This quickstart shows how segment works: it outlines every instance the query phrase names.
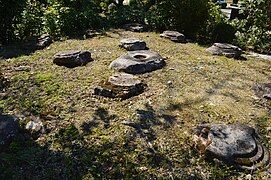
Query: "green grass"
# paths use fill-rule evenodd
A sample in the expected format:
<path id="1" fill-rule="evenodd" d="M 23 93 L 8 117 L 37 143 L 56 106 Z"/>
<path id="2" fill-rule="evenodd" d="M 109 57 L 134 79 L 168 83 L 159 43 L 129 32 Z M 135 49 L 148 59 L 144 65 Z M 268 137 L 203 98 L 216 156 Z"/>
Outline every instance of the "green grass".
<path id="1" fill-rule="evenodd" d="M 215 179 L 219 177 L 231 179 L 243 178 L 245 173 L 237 172 L 230 168 L 207 162 L 197 154 L 193 147 L 192 141 L 193 129 L 200 123 L 244 123 L 257 128 L 269 148 L 271 140 L 270 133 L 266 128 L 271 126 L 271 117 L 268 113 L 268 105 L 255 97 L 251 88 L 255 82 L 269 82 L 271 75 L 271 61 L 252 59 L 245 61 L 238 61 L 224 57 L 212 56 L 205 52 L 205 48 L 193 43 L 177 44 L 165 39 L 161 39 L 157 33 L 135 33 L 118 30 L 108 32 L 103 36 L 85 40 L 69 40 L 53 43 L 49 48 L 38 51 L 28 56 L 21 56 L 0 62 L 0 67 L 5 76 L 10 80 L 6 98 L 0 99 L 0 107 L 6 113 L 26 116 L 21 119 L 21 124 L 25 124 L 31 114 L 40 118 L 48 130 L 38 139 L 30 138 L 24 130 L 19 140 L 13 142 L 12 146 L 0 155 L 0 159 L 5 159 L 0 164 L 0 172 L 4 172 L 0 177 L 17 179 L 24 178 L 38 179 L 43 178 L 53 179 L 130 178 L 188 178 Z M 137 76 L 149 86 L 143 94 L 123 101 L 94 96 L 92 91 L 102 80 L 106 80 L 114 71 L 108 68 L 109 64 L 126 51 L 117 47 L 121 38 L 131 36 L 143 39 L 151 50 L 159 52 L 162 56 L 167 58 L 167 66 L 160 70 Z M 72 69 L 57 66 L 52 63 L 52 58 L 55 53 L 72 49 L 91 50 L 94 61 L 89 63 L 85 66 Z M 121 123 L 124 120 L 132 120 L 142 124 L 146 127 L 142 135 L 134 129 Z M 31 66 L 31 71 L 27 72 L 14 71 L 14 67 L 25 65 Z M 265 172 L 258 172 L 253 175 L 259 179 L 265 179 Z M 137 118 L 138 113 L 148 117 L 144 119 Z M 172 86 L 168 86 L 167 81 L 173 81 Z"/>

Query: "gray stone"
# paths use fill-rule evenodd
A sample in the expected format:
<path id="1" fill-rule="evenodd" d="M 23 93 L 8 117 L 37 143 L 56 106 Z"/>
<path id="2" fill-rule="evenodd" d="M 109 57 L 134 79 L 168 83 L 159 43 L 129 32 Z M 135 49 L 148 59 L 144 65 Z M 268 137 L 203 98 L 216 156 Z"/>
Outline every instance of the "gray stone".
<path id="1" fill-rule="evenodd" d="M 36 45 L 38 49 L 42 49 L 48 46 L 53 42 L 51 37 L 50 36 L 45 34 L 45 35 L 40 36 L 37 41 L 37 44 Z"/>
<path id="2" fill-rule="evenodd" d="M 144 32 L 146 29 L 145 25 L 138 23 L 128 23 L 130 24 L 125 24 L 124 27 L 124 29 L 135 32 Z"/>
<path id="3" fill-rule="evenodd" d="M 74 67 L 86 65 L 88 62 L 93 61 L 91 57 L 91 53 L 88 51 L 69 51 L 67 52 L 63 52 L 57 53 L 54 57 L 53 63 L 57 64 L 55 65 L 64 66 L 70 68 L 74 68 Z"/>
<path id="4" fill-rule="evenodd" d="M 222 43 L 215 43 L 210 47 L 205 50 L 213 55 L 225 56 L 231 58 L 237 58 L 237 59 L 241 57 L 242 51 L 239 47 L 238 47 L 230 44 Z"/>
<path id="5" fill-rule="evenodd" d="M 140 94 L 144 91 L 146 85 L 144 84 L 138 79 L 132 75 L 123 73 L 119 73 L 109 77 L 108 81 L 104 82 L 104 81 L 101 82 L 99 86 L 94 89 L 94 94 L 96 95 L 100 95 L 105 97 L 126 99 Z"/>
<path id="6" fill-rule="evenodd" d="M 17 71 L 25 71 L 29 72 L 31 69 L 31 67 L 29 66 L 17 66 L 19 67 L 15 67 L 14 70 Z"/>
<path id="7" fill-rule="evenodd" d="M 89 30 L 86 31 L 84 37 L 86 39 L 95 37 L 101 35 L 101 33 L 94 30 L 89 29 Z"/>
<path id="8" fill-rule="evenodd" d="M 204 153 L 209 160 L 215 158 L 221 160 L 226 163 L 233 165 L 236 167 L 241 169 L 254 170 L 258 168 L 267 166 L 269 164 L 270 156 L 269 151 L 262 145 L 257 141 L 257 135 L 254 128 L 250 127 L 246 125 L 229 125 L 215 124 L 207 125 L 209 124 L 204 124 L 197 127 L 196 132 L 194 139 L 196 146 L 200 153 Z"/>
<path id="9" fill-rule="evenodd" d="M 127 38 L 129 39 L 123 39 L 119 42 L 121 43 L 120 46 L 121 47 L 129 51 L 141 50 L 145 50 L 147 47 L 146 48 L 146 43 L 143 41 L 139 39 L 131 38 Z"/>
<path id="10" fill-rule="evenodd" d="M 183 34 L 176 31 L 164 31 L 161 35 L 160 33 L 160 37 L 168 38 L 169 39 L 174 42 L 185 43 L 187 42 L 185 36 Z"/>
<path id="11" fill-rule="evenodd" d="M 19 125 L 17 119 L 15 117 L 8 115 L 0 115 L 0 150 L 5 147 L 15 138 L 19 131 Z"/>
<path id="12" fill-rule="evenodd" d="M 256 96 L 260 98 L 264 98 L 270 100 L 271 100 L 271 83 L 263 83 L 261 84 L 256 84 L 253 86 L 253 90 L 254 90 Z"/>
<path id="13" fill-rule="evenodd" d="M 122 56 L 117 59 L 110 64 L 110 68 L 117 69 L 115 70 L 121 71 L 132 74 L 139 74 L 153 71 L 159 69 L 163 68 L 166 64 L 164 58 L 157 53 L 152 51 L 144 50 L 140 50 L 138 51 L 132 51 L 128 52 L 128 54 Z"/>
<path id="14" fill-rule="evenodd" d="M 28 130 L 35 132 L 43 131 L 44 128 L 42 122 L 40 121 L 37 122 L 33 121 L 29 121 L 26 125 L 25 129 L 26 128 Z"/>

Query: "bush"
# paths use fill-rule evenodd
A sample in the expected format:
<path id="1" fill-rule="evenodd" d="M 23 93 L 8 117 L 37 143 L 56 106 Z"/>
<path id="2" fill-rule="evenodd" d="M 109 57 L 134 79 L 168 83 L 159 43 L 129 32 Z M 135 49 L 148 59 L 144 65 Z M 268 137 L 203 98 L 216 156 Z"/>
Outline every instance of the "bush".
<path id="1" fill-rule="evenodd" d="M 264 53 L 271 53 L 271 15 L 270 17 L 271 11 L 271 1 L 259 0 L 245 0 L 243 4 L 245 5 L 242 9 L 242 16 L 247 18 L 245 18 L 240 20 L 236 19 L 232 22 L 232 24 L 237 30 L 236 37 L 237 35 L 236 42 L 240 47 L 250 49 L 250 48 L 256 51 Z"/>
<path id="2" fill-rule="evenodd" d="M 144 3 L 138 0 L 132 0 L 134 1 L 130 1 L 130 5 L 128 6 L 129 5 L 122 6 L 124 5 L 113 6 L 113 8 L 108 10 L 107 14 L 106 12 L 107 20 L 109 25 L 115 27 L 119 27 L 125 24 L 130 23 L 136 22 L 139 23 L 143 23 L 144 21 L 145 14 L 144 9 Z"/>
<path id="3" fill-rule="evenodd" d="M 59 23 L 60 31 L 65 35 L 72 36 L 80 34 L 86 30 L 90 28 L 99 28 L 100 26 L 100 18 L 99 13 L 100 9 L 99 8 L 93 1 L 89 0 L 75 0 L 73 1 L 63 1 L 60 9 L 59 16 Z"/>
<path id="4" fill-rule="evenodd" d="M 19 23 L 15 25 L 15 36 L 19 39 L 24 40 L 31 37 L 38 36 L 42 33 L 43 29 L 43 15 L 44 13 L 43 8 L 40 2 L 39 1 L 27 0 L 27 4 L 23 11 L 18 19 Z"/>
<path id="5" fill-rule="evenodd" d="M 14 24 L 17 24 L 18 22 L 18 18 L 23 10 L 26 4 L 26 0 L 0 0 L 0 30 L 1 28 L 0 35 L 0 44 L 6 44 L 10 41 L 14 39 Z"/>
<path id="6" fill-rule="evenodd" d="M 208 0 L 181 0 L 183 1 L 177 0 L 159 0 L 152 6 L 150 8 L 147 15 L 147 21 L 150 26 L 154 29 L 158 30 L 173 29 L 183 32 L 191 38 L 195 38 L 200 34 L 198 34 L 202 29 L 206 27 L 209 16 L 211 6 Z"/>

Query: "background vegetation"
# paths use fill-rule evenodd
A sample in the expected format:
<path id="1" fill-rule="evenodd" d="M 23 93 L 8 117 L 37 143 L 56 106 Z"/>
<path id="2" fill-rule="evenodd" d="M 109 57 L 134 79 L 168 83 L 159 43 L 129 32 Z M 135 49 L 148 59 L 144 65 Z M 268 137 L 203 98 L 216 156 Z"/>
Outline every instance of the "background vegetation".
<path id="1" fill-rule="evenodd" d="M 270 52 L 270 42 L 271 36 L 270 29 L 271 19 L 270 21 L 271 8 L 270 1 L 256 0 L 245 0 L 242 12 L 243 19 L 237 19 L 232 22 L 227 22 L 217 6 L 211 0 L 149 0 L 131 0 L 129 5 L 122 5 L 122 1 L 116 2 L 112 0 L 12 0 L 8 1 L 0 0 L 0 24 L 2 30 L 0 34 L 0 43 L 3 44 L 16 40 L 27 40 L 45 33 L 52 35 L 56 39 L 65 36 L 73 37 L 82 35 L 88 29 L 97 29 L 114 27 L 115 28 L 121 27 L 125 24 L 135 22 L 148 24 L 150 30 L 159 31 L 168 29 L 181 31 L 189 38 L 204 44 L 215 42 L 225 42 L 234 43 L 244 48 L 252 48 L 257 51 L 268 53 Z"/>

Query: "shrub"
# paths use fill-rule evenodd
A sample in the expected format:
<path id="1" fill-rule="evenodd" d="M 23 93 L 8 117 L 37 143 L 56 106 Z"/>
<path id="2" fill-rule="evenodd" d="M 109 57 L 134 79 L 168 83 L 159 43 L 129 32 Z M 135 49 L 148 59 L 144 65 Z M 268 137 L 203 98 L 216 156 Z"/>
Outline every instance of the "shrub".
<path id="1" fill-rule="evenodd" d="M 132 0 L 134 1 L 130 1 L 130 5 L 124 5 L 126 6 L 120 5 L 116 6 L 111 9 L 109 9 L 107 13 L 105 13 L 107 17 L 107 20 L 110 26 L 117 27 L 122 26 L 123 24 L 136 22 L 139 23 L 143 23 L 144 21 L 145 14 L 144 9 L 144 3 L 138 0 Z"/>
<path id="2" fill-rule="evenodd" d="M 26 4 L 26 0 L 0 0 L 0 30 L 1 28 L 0 35 L 0 44 L 6 44 L 13 39 L 14 39 L 14 24 L 18 23 L 18 18 L 23 10 Z"/>
<path id="3" fill-rule="evenodd" d="M 89 0 L 74 0 L 72 1 L 63 1 L 60 9 L 59 16 L 60 31 L 65 35 L 72 36 L 80 34 L 89 28 L 99 28 L 100 26 L 100 18 L 99 13 L 100 9 L 99 8 L 93 1 Z"/>
<path id="4" fill-rule="evenodd" d="M 239 19 L 241 20 L 235 19 L 232 23 L 232 24 L 237 30 L 236 37 L 237 35 L 236 42 L 237 44 L 243 48 L 251 48 L 257 51 L 264 53 L 271 53 L 271 15 L 270 17 L 271 11 L 271 1 L 259 0 L 245 0 L 243 4 L 245 5 L 242 9 L 242 16 L 246 18 L 242 19 Z"/>
<path id="5" fill-rule="evenodd" d="M 42 5 L 39 1 L 27 0 L 27 4 L 23 11 L 18 19 L 19 23 L 15 25 L 15 36 L 19 39 L 23 39 L 23 40 L 30 37 L 37 36 L 41 34 L 43 30 L 43 14 L 44 14 Z"/>
<path id="6" fill-rule="evenodd" d="M 171 29 L 175 29 L 179 31 L 183 31 L 186 35 L 190 37 L 195 38 L 200 30 L 205 26 L 209 16 L 209 8 L 210 8 L 208 0 L 181 0 L 183 1 L 177 0 L 158 0 L 149 10 L 147 17 L 147 21 L 150 26 L 155 29 L 160 30 Z"/>

